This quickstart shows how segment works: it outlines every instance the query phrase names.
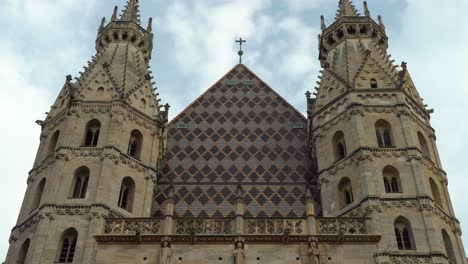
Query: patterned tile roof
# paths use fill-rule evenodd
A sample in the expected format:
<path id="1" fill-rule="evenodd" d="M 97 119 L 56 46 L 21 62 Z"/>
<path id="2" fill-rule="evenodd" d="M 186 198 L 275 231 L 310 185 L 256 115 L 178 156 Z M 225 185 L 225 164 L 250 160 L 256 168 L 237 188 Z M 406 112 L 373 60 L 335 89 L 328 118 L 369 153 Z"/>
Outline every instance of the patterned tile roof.
<path id="1" fill-rule="evenodd" d="M 155 216 L 162 216 L 168 191 L 172 185 L 174 189 L 175 216 L 188 218 L 215 217 L 233 217 L 236 198 L 236 188 L 240 184 L 244 191 L 244 199 L 247 217 L 301 217 L 305 215 L 304 199 L 306 186 L 312 177 L 311 168 L 312 162 L 308 154 L 307 137 L 307 121 L 302 114 L 293 107 L 245 66 L 238 64 L 220 80 L 190 105 L 168 125 L 168 149 L 166 161 L 159 182 L 159 192 L 156 196 L 154 212 Z"/>

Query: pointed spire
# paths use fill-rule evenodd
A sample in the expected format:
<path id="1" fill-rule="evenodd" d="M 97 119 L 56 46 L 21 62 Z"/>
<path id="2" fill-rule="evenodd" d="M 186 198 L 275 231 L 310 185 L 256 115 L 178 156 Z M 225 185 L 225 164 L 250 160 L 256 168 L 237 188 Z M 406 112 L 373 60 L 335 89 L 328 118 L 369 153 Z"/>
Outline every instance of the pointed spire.
<path id="1" fill-rule="evenodd" d="M 347 16 L 360 16 L 360 15 L 350 0 L 340 0 L 336 16 L 336 19 Z"/>
<path id="2" fill-rule="evenodd" d="M 100 31 L 104 28 L 106 20 L 106 19 L 104 16 L 101 21 L 101 23 L 98 31 Z"/>
<path id="3" fill-rule="evenodd" d="M 320 19 L 321 17 L 321 28 L 323 32 L 326 28 L 325 19 L 323 15 L 321 15 Z"/>
<path id="4" fill-rule="evenodd" d="M 120 20 L 123 21 L 131 21 L 135 22 L 139 24 L 141 23 L 140 19 L 139 6 L 138 0 L 127 0 L 127 4 L 121 16 Z"/>
<path id="5" fill-rule="evenodd" d="M 148 33 L 151 33 L 152 31 L 152 21 L 153 21 L 152 17 L 150 17 L 148 22 L 148 26 L 147 29 Z"/>
<path id="6" fill-rule="evenodd" d="M 114 9 L 113 14 L 111 18 L 111 21 L 116 21 L 117 17 L 118 10 L 118 6 L 115 6 Z"/>
<path id="7" fill-rule="evenodd" d="M 364 10 L 365 16 L 366 16 L 370 17 L 370 10 L 369 12 L 367 1 L 364 1 Z"/>
<path id="8" fill-rule="evenodd" d="M 380 14 L 378 17 L 378 22 L 381 28 L 385 31 L 385 26 L 383 22 L 382 16 Z"/>

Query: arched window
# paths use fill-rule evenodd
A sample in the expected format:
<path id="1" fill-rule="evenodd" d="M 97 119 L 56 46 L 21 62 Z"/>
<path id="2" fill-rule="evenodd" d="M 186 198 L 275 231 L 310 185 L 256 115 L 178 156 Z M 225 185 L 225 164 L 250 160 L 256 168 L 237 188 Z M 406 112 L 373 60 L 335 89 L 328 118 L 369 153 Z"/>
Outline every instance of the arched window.
<path id="1" fill-rule="evenodd" d="M 389 147 L 393 147 L 393 138 L 391 125 L 386 121 L 381 119 L 376 122 L 375 127 L 376 132 L 377 140 L 379 147 L 384 148 Z"/>
<path id="2" fill-rule="evenodd" d="M 63 263 L 72 263 L 75 253 L 78 235 L 78 232 L 73 228 L 68 228 L 70 229 L 65 230 L 62 236 L 60 247 L 60 251 L 58 259 L 58 262 Z"/>
<path id="3" fill-rule="evenodd" d="M 340 160 L 346 157 L 347 153 L 345 140 L 344 135 L 344 133 L 340 131 L 337 131 L 333 137 L 332 142 L 334 147 L 334 151 L 336 160 Z"/>
<path id="4" fill-rule="evenodd" d="M 429 180 L 431 190 L 435 203 L 442 207 L 443 207 L 442 202 L 442 200 L 440 194 L 439 189 L 435 181 L 431 178 Z"/>
<path id="5" fill-rule="evenodd" d="M 421 132 L 418 132 L 418 138 L 421 148 L 421 152 L 422 150 L 423 155 L 429 158 L 430 158 L 430 154 L 429 149 L 427 142 L 425 138 Z"/>
<path id="6" fill-rule="evenodd" d="M 133 203 L 135 188 L 135 184 L 132 178 L 130 177 L 125 177 L 122 182 L 122 183 L 119 196 L 118 205 L 120 207 L 130 212 L 132 211 Z"/>
<path id="7" fill-rule="evenodd" d="M 98 120 L 94 119 L 90 121 L 89 121 L 86 127 L 86 132 L 84 145 L 87 146 L 91 146 L 93 147 L 97 145 L 99 137 L 101 124 L 100 123 Z"/>
<path id="8" fill-rule="evenodd" d="M 85 198 L 86 195 L 89 178 L 90 172 L 88 168 L 86 167 L 81 167 L 75 171 L 74 179 L 74 185 L 73 189 L 72 198 L 77 199 L 81 199 Z"/>
<path id="9" fill-rule="evenodd" d="M 349 178 L 346 177 L 342 179 L 341 180 L 338 186 L 340 205 L 341 203 L 341 207 L 344 207 L 352 203 L 353 203 L 354 199 L 353 191 L 352 190 L 352 186 L 351 182 Z"/>
<path id="10" fill-rule="evenodd" d="M 133 130 L 131 133 L 129 141 L 128 149 L 128 153 L 129 155 L 138 159 L 140 158 L 141 153 L 142 143 L 143 137 L 140 131 L 137 130 Z"/>
<path id="11" fill-rule="evenodd" d="M 146 100 L 142 98 L 140 101 L 140 104 L 143 109 L 147 108 L 146 107 Z"/>
<path id="12" fill-rule="evenodd" d="M 97 90 L 97 94 L 98 96 L 102 96 L 104 93 L 104 88 L 103 87 L 99 87 Z"/>
<path id="13" fill-rule="evenodd" d="M 26 239 L 23 243 L 19 252 L 16 263 L 19 264 L 25 264 L 26 262 L 28 252 L 30 244 L 30 239 Z"/>
<path id="14" fill-rule="evenodd" d="M 37 209 L 35 208 L 39 207 L 43 194 L 45 188 L 46 180 L 47 179 L 42 179 L 39 183 L 36 190 L 34 197 L 33 202 L 31 209 L 32 210 Z"/>
<path id="15" fill-rule="evenodd" d="M 376 79 L 372 78 L 370 81 L 370 84 L 371 88 L 378 88 L 378 83 Z"/>
<path id="16" fill-rule="evenodd" d="M 401 216 L 395 220 L 394 225 L 396 239 L 397 245 L 399 250 L 415 250 L 415 246 L 410 222 L 405 218 Z"/>
<path id="17" fill-rule="evenodd" d="M 383 176 L 384 180 L 385 190 L 388 193 L 398 193 L 402 192 L 401 190 L 401 186 L 399 174 L 398 170 L 392 166 L 388 166 L 383 169 Z"/>
<path id="18" fill-rule="evenodd" d="M 443 230 L 442 228 L 442 234 L 445 248 L 447 256 L 451 262 L 455 264 L 456 263 L 456 259 L 455 254 L 452 243 L 450 237 L 444 228 Z"/>
<path id="19" fill-rule="evenodd" d="M 58 129 L 53 135 L 51 138 L 49 143 L 48 154 L 49 155 L 55 151 L 57 144 L 60 133 L 60 132 Z"/>

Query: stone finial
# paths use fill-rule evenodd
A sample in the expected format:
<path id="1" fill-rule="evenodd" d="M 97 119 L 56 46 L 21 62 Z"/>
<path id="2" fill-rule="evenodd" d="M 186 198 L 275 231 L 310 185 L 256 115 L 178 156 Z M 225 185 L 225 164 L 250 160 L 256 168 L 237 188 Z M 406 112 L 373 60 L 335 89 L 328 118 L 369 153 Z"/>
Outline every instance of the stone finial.
<path id="1" fill-rule="evenodd" d="M 321 28 L 323 32 L 326 28 L 325 19 L 323 15 L 321 15 L 320 19 L 321 17 Z"/>
<path id="2" fill-rule="evenodd" d="M 365 16 L 371 17 L 370 16 L 370 10 L 369 12 L 367 1 L 364 1 L 363 5 L 364 3 L 364 10 Z"/>
<path id="3" fill-rule="evenodd" d="M 407 70 L 407 63 L 403 61 L 401 64 L 401 67 L 404 69 L 402 70 Z"/>
<path id="4" fill-rule="evenodd" d="M 118 6 L 115 6 L 114 9 L 113 14 L 111 18 L 111 21 L 116 21 L 117 17 L 118 10 Z"/>
<path id="5" fill-rule="evenodd" d="M 100 31 L 104 28 L 106 20 L 106 19 L 104 16 L 101 21 L 100 28 L 99 26 L 99 31 Z"/>
<path id="6" fill-rule="evenodd" d="M 385 30 L 385 26 L 383 22 L 382 16 L 380 14 L 378 17 L 378 22 L 380 27 L 384 30 Z"/>
<path id="7" fill-rule="evenodd" d="M 168 110 L 169 110 L 171 106 L 170 106 L 167 102 L 164 106 L 165 111 L 168 112 Z"/>
<path id="8" fill-rule="evenodd" d="M 310 91 L 307 91 L 305 94 L 308 100 L 309 99 L 310 99 L 312 94 L 311 93 Z"/>
<path id="9" fill-rule="evenodd" d="M 66 83 L 69 84 L 70 84 L 72 80 L 72 76 L 71 75 L 67 75 L 66 78 Z"/>
<path id="10" fill-rule="evenodd" d="M 148 23 L 147 31 L 150 33 L 152 32 L 152 24 L 153 20 L 152 17 L 150 17 Z"/>

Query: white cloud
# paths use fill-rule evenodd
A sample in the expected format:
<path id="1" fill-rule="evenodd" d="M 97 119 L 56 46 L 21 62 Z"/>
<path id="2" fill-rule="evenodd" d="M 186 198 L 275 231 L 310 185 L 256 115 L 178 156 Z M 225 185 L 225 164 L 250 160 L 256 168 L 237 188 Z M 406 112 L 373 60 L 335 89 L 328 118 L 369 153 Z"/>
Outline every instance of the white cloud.
<path id="1" fill-rule="evenodd" d="M 0 186 L 0 192 L 4 198 L 8 197 L 8 202 L 3 202 L 0 235 L 0 258 L 4 257 L 8 246 L 6 244 L 10 235 L 10 230 L 15 224 L 26 187 L 26 181 L 28 172 L 32 166 L 35 155 L 35 150 L 38 144 L 38 137 L 40 133 L 40 127 L 33 122 L 44 117 L 44 113 L 48 108 L 50 100 L 50 96 L 49 91 L 45 88 L 32 83 L 26 78 L 32 70 L 25 59 L 19 55 L 10 45 L 0 42 L 0 80 L 2 80 L 0 95 L 0 119 L 3 125 L 0 131 L 0 138 L 3 138 L 2 147 L 0 169 L 2 172 L 2 183 Z"/>

